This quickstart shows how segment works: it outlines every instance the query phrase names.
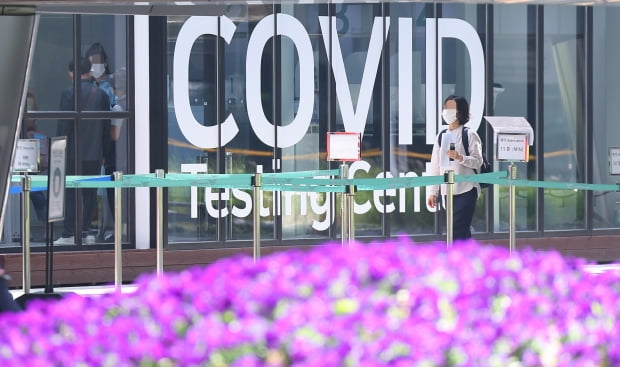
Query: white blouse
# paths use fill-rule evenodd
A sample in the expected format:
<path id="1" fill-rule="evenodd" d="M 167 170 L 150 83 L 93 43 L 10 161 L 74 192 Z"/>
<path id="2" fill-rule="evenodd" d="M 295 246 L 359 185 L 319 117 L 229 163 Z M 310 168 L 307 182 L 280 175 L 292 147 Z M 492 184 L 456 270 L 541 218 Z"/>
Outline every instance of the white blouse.
<path id="1" fill-rule="evenodd" d="M 465 151 L 462 139 L 463 126 L 462 125 L 451 131 L 449 130 L 443 134 L 439 134 L 434 143 L 430 164 L 426 173 L 432 176 L 441 175 L 452 169 L 456 175 L 464 175 L 475 174 L 474 169 L 478 170 L 483 162 L 482 155 L 482 145 L 481 140 L 477 133 L 472 129 L 468 127 L 468 140 L 469 156 L 465 156 Z M 479 196 L 481 190 L 478 183 L 468 182 L 459 182 L 454 184 L 454 195 L 465 193 L 476 187 Z M 455 142 L 455 148 L 458 153 L 463 156 L 463 161 L 449 161 L 446 153 L 449 148 L 450 141 Z M 447 184 L 427 186 L 427 197 L 437 195 L 440 185 L 442 195 L 447 195 Z M 442 143 L 440 148 L 438 141 L 439 135 L 442 135 Z"/>

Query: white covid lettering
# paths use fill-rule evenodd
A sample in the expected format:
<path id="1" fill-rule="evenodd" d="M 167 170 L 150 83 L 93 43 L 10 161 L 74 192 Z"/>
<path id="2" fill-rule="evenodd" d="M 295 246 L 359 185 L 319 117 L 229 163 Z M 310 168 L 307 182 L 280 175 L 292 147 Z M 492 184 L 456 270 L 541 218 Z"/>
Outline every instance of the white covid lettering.
<path id="1" fill-rule="evenodd" d="M 318 16 L 327 56 L 332 57 L 330 61 L 333 69 L 333 73 L 336 83 L 336 94 L 346 132 L 361 132 L 363 134 L 366 123 L 375 82 L 384 41 L 387 39 L 390 17 L 385 17 L 385 27 L 382 17 L 375 17 L 362 77 L 356 108 L 354 110 L 351 92 L 336 26 L 336 17 L 331 17 L 331 31 L 329 26 L 330 20 L 328 16 Z M 329 47 L 331 43 L 331 52 Z"/>
<path id="2" fill-rule="evenodd" d="M 239 200 L 245 204 L 243 208 L 238 207 L 236 204 L 232 206 L 231 214 L 236 217 L 243 218 L 249 216 L 252 210 L 252 198 L 250 194 L 242 190 L 238 189 L 233 189 L 232 192 L 233 197 Z"/>
<path id="3" fill-rule="evenodd" d="M 201 163 L 194 164 L 181 164 L 181 172 L 184 173 L 195 174 L 202 173 L 206 173 L 208 169 L 207 164 Z M 197 198 L 197 187 L 193 185 L 190 189 L 190 218 L 197 218 L 198 216 L 197 203 L 198 199 Z"/>
<path id="4" fill-rule="evenodd" d="M 220 218 L 231 216 L 242 218 L 248 217 L 256 206 L 263 218 L 274 214 L 286 216 L 307 216 L 310 212 L 312 219 L 312 228 L 317 231 L 325 231 L 334 221 L 333 210 L 338 210 L 332 207 L 334 195 L 329 193 L 305 192 L 293 192 L 285 191 L 278 197 L 278 192 L 260 191 L 258 206 L 254 205 L 252 196 L 246 191 L 238 189 L 219 189 L 204 188 L 204 204 L 207 215 L 213 218 Z M 372 191 L 372 199 L 361 203 L 354 202 L 354 214 L 364 214 L 369 212 L 373 209 L 380 213 L 393 213 L 397 211 L 404 214 L 413 208 L 413 212 L 421 212 L 421 191 L 419 186 L 412 188 L 377 190 Z M 363 176 L 360 171 L 368 173 L 373 169 L 367 161 L 360 160 L 352 163 L 349 170 L 349 178 Z M 185 171 L 193 173 L 199 173 L 206 168 L 196 164 L 182 165 Z M 393 178 L 392 172 L 379 172 L 375 178 Z M 415 172 L 398 173 L 398 177 L 419 177 Z M 407 195 L 412 195 L 412 207 L 407 206 Z M 197 204 L 192 202 L 192 211 L 196 210 Z M 386 197 L 394 198 L 388 204 L 385 200 Z M 427 207 L 428 211 L 434 213 L 435 209 Z M 218 210 L 218 203 L 222 203 L 222 207 Z"/>
<path id="5" fill-rule="evenodd" d="M 298 51 L 299 68 L 300 94 L 298 111 L 293 121 L 284 126 L 277 126 L 274 130 L 274 126 L 266 117 L 263 109 L 261 87 L 261 72 L 262 56 L 264 48 L 270 38 L 274 37 L 274 29 L 275 15 L 270 15 L 262 19 L 255 27 L 248 44 L 246 68 L 246 87 L 247 93 L 246 97 L 248 113 L 252 127 L 258 138 L 268 146 L 275 147 L 275 129 L 278 137 L 277 147 L 284 148 L 294 145 L 304 137 L 311 122 L 314 105 L 314 57 L 311 42 L 307 32 L 301 23 L 292 16 L 285 14 L 277 14 L 277 20 L 278 24 L 277 35 L 289 37 Z"/>
<path id="6" fill-rule="evenodd" d="M 173 59 L 173 87 L 174 109 L 178 125 L 182 133 L 191 144 L 201 148 L 215 148 L 219 146 L 218 137 L 218 126 L 205 126 L 197 121 L 191 109 L 189 94 L 189 64 L 192 47 L 199 36 L 206 35 L 218 36 L 218 17 L 210 16 L 195 16 L 189 18 L 182 26 L 177 37 Z M 229 113 L 221 127 L 221 146 L 226 145 L 240 132 L 232 114 Z M 230 45 L 236 27 L 232 21 L 225 16 L 221 16 L 219 32 L 221 37 Z"/>
<path id="7" fill-rule="evenodd" d="M 330 209 L 331 203 L 331 195 L 328 193 L 322 193 L 310 192 L 308 194 L 310 202 L 310 206 L 313 213 L 319 216 L 324 215 L 324 219 L 320 221 L 315 219 L 313 220 L 312 224 L 312 228 L 317 231 L 322 231 L 327 230 L 332 222 L 331 221 Z M 320 203 L 320 197 L 324 197 L 323 204 Z"/>
<path id="8" fill-rule="evenodd" d="M 246 57 L 246 74 L 245 97 L 250 126 L 259 139 L 268 146 L 282 148 L 294 146 L 304 138 L 311 123 L 315 97 L 314 70 L 315 57 L 308 32 L 299 20 L 288 14 L 268 15 L 259 21 L 249 39 Z M 346 131 L 363 133 L 366 126 L 383 46 L 388 36 L 391 17 L 374 17 L 367 53 L 348 53 L 345 60 L 338 33 L 336 17 L 319 16 L 318 20 L 327 56 L 332 67 L 338 105 Z M 229 144 L 240 131 L 232 113 L 227 116 L 220 126 L 198 122 L 193 114 L 189 98 L 189 61 L 194 43 L 202 34 L 220 37 L 229 45 L 237 27 L 227 16 L 192 16 L 184 23 L 177 37 L 173 58 L 172 90 L 176 119 L 181 132 L 190 143 L 201 148 L 215 148 Z M 442 40 L 446 38 L 453 38 L 462 42 L 469 54 L 471 88 L 470 103 L 471 118 L 467 125 L 477 131 L 481 121 L 484 105 L 485 61 L 481 42 L 475 28 L 464 20 L 448 18 L 428 18 L 425 25 L 426 37 L 426 102 L 426 144 L 432 144 L 442 122 L 440 118 L 441 100 L 444 88 L 442 69 Z M 292 121 L 275 123 L 268 120 L 262 105 L 261 66 L 264 49 L 269 40 L 277 35 L 290 39 L 292 47 L 286 47 L 287 52 L 297 51 L 299 82 L 299 95 L 296 114 L 283 114 Z M 398 144 L 403 145 L 412 145 L 413 107 L 413 43 L 414 23 L 412 18 L 398 18 Z M 347 76 L 347 70 L 356 80 L 352 84 Z"/>
<path id="9" fill-rule="evenodd" d="M 398 138 L 399 145 L 411 145 L 413 141 L 413 80 L 412 76 L 413 64 L 413 20 L 410 18 L 399 18 L 398 43 L 398 127 L 399 131 Z"/>
<path id="10" fill-rule="evenodd" d="M 399 212 L 403 213 L 406 212 L 406 188 L 399 188 Z M 420 212 L 420 187 L 416 186 L 413 189 L 414 212 Z M 400 173 L 398 177 L 419 177 L 415 172 L 408 172 L 406 173 Z"/>
<path id="11" fill-rule="evenodd" d="M 382 190 L 373 190 L 373 199 L 375 207 L 379 213 L 390 213 L 394 211 L 395 207 L 394 203 L 385 204 L 384 202 L 381 202 L 381 198 L 388 196 L 392 197 L 396 196 L 396 189 L 388 189 L 384 191 Z M 394 176 L 389 172 L 381 172 L 375 177 L 380 178 L 390 178 Z"/>
<path id="12" fill-rule="evenodd" d="M 441 126 L 442 92 L 443 86 L 442 67 L 436 67 L 442 64 L 442 38 L 454 38 L 463 42 L 469 52 L 471 69 L 471 86 L 470 109 L 471 117 L 467 126 L 477 131 L 481 121 L 485 98 L 484 91 L 485 73 L 485 61 L 481 43 L 475 29 L 468 23 L 460 19 L 444 18 L 436 19 L 427 17 L 426 22 L 426 144 L 433 144 L 438 131 L 438 126 Z"/>

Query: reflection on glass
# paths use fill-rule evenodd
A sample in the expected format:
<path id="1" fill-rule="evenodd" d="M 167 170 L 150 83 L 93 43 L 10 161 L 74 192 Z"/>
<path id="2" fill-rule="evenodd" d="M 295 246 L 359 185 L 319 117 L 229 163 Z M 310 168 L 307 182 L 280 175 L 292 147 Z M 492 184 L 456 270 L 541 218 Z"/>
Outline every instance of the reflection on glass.
<path id="1" fill-rule="evenodd" d="M 584 78 L 583 62 L 584 56 L 583 34 L 577 34 L 577 11 L 576 7 L 554 6 L 546 6 L 544 13 L 544 137 L 544 179 L 548 181 L 569 182 L 584 182 L 585 178 L 584 167 L 584 140 L 580 132 L 585 131 L 583 108 Z M 544 212 L 545 229 L 552 230 L 584 228 L 584 191 L 545 189 Z"/>
<path id="2" fill-rule="evenodd" d="M 426 33 L 425 22 L 427 6 L 419 3 L 391 3 L 390 14 L 399 14 L 398 22 L 390 25 L 390 114 L 390 167 L 386 170 L 392 177 L 418 177 L 423 175 L 426 170 L 426 163 L 430 161 L 432 147 L 426 144 L 425 125 L 426 127 L 425 72 L 423 67 L 426 51 Z M 435 215 L 426 208 L 426 199 L 424 187 L 406 189 L 388 190 L 384 193 L 391 196 L 386 211 L 391 212 L 389 217 L 391 234 L 434 234 Z M 381 200 L 387 204 L 387 197 Z"/>
<path id="3" fill-rule="evenodd" d="M 39 111 L 58 111 L 59 105 L 60 93 L 68 84 L 67 67 L 73 56 L 73 15 L 54 15 L 44 14 L 40 16 L 34 55 L 31 68 L 29 94 L 36 103 L 27 105 L 30 112 L 34 108 Z"/>
<path id="4" fill-rule="evenodd" d="M 363 131 L 361 146 L 362 160 L 351 165 L 349 174 L 355 178 L 376 177 L 382 173 L 383 169 L 381 143 L 383 120 L 381 113 L 381 88 L 379 87 L 383 82 L 380 70 L 383 28 L 385 18 L 382 17 L 381 7 L 375 4 L 335 4 L 336 19 L 331 30 L 326 24 L 322 26 L 323 33 L 331 32 L 329 37 L 338 41 L 331 44 L 332 53 L 341 53 L 341 59 L 334 56 L 331 61 L 334 68 L 333 74 L 336 81 L 336 122 L 335 131 Z M 375 199 L 372 191 L 360 191 L 355 196 L 355 230 L 356 236 L 382 235 L 385 204 L 379 198 Z M 366 68 L 369 72 L 365 73 Z"/>
<path id="5" fill-rule="evenodd" d="M 275 88 L 273 68 L 274 62 L 273 55 L 274 37 L 268 38 L 261 55 L 260 70 L 250 75 L 246 74 L 247 63 L 257 64 L 255 60 L 247 60 L 247 54 L 249 41 L 259 24 L 269 27 L 273 24 L 273 18 L 266 18 L 274 12 L 272 6 L 264 5 L 237 5 L 228 7 L 226 14 L 235 22 L 236 30 L 230 44 L 224 47 L 224 84 L 225 102 L 223 116 L 233 115 L 239 131 L 230 142 L 226 143 L 224 150 L 233 154 L 233 173 L 274 172 L 274 150 L 257 135 L 255 125 L 251 125 L 247 100 L 249 92 L 260 101 L 254 107 L 261 109 L 265 118 L 273 124 L 275 117 L 273 102 Z M 225 200 L 230 201 L 232 208 L 228 215 L 233 221 L 231 240 L 248 240 L 253 238 L 253 210 L 260 210 L 261 239 L 271 239 L 275 237 L 274 220 L 277 209 L 277 203 L 272 192 L 263 191 L 257 203 L 253 203 L 252 191 L 230 190 Z M 260 79 L 260 90 L 247 91 L 248 78 Z M 261 129 L 260 133 L 272 137 L 275 133 L 272 127 Z"/>
<path id="6" fill-rule="evenodd" d="M 620 177 L 609 175 L 609 147 L 619 147 L 620 126 L 617 122 L 618 100 L 617 86 L 620 85 L 620 72 L 615 61 L 620 57 L 620 47 L 616 36 L 620 30 L 620 8 L 611 6 L 595 6 L 593 14 L 593 89 L 593 140 L 593 183 L 600 184 L 614 184 L 620 181 Z M 620 227 L 620 194 L 616 192 L 600 192 L 594 191 L 593 226 L 598 229 Z"/>
<path id="7" fill-rule="evenodd" d="M 528 88 L 529 83 L 534 83 L 529 80 L 529 75 L 536 75 L 530 70 L 536 66 L 528 60 L 528 38 L 534 36 L 527 33 L 528 16 L 527 5 L 499 5 L 494 7 L 494 19 L 493 88 L 493 115 L 498 116 L 524 116 L 533 126 L 534 116 L 528 116 L 528 106 L 534 103 L 534 95 Z M 516 187 L 516 230 L 536 230 L 536 188 Z M 494 232 L 507 232 L 509 225 L 509 195 L 507 186 L 494 186 Z M 536 180 L 534 159 L 527 163 L 516 163 L 518 178 Z M 496 162 L 494 170 L 498 171 L 507 170 L 509 164 Z M 531 145 L 530 150 L 531 155 L 535 154 L 535 147 Z M 489 148 L 493 148 L 493 145 L 489 143 Z"/>
<path id="8" fill-rule="evenodd" d="M 472 74 L 472 69 L 479 70 L 480 65 L 471 65 L 470 51 L 463 40 L 453 37 L 443 37 L 441 43 L 442 56 L 441 85 L 440 95 L 442 103 L 451 94 L 462 96 L 468 100 L 473 110 L 474 101 L 484 97 L 477 95 L 473 95 Z M 482 23 L 479 18 L 481 12 L 478 11 L 482 5 L 456 4 L 442 4 L 442 18 L 451 18 L 464 20 L 473 27 L 481 40 L 485 38 L 484 29 L 478 29 L 477 25 Z M 479 194 L 472 222 L 472 233 L 487 232 L 486 189 Z M 484 124 L 480 123 L 477 132 L 484 144 L 485 137 Z M 448 127 L 442 119 L 438 128 L 438 132 Z M 442 225 L 446 222 L 442 217 L 440 221 Z M 470 120 L 469 126 L 476 122 Z"/>
<path id="9" fill-rule="evenodd" d="M 168 242 L 175 243 L 217 240 L 217 226 L 219 214 L 217 189 L 192 187 L 190 188 L 169 188 L 168 193 Z M 216 84 L 217 68 L 217 38 L 212 35 L 203 35 L 195 39 L 188 62 L 188 103 L 193 118 L 203 126 L 217 126 L 217 88 Z M 172 101 L 168 105 L 168 172 L 193 174 L 217 172 L 217 152 L 214 147 L 201 148 L 189 143 L 179 127 L 174 108 Z M 188 17 L 170 17 L 168 25 L 168 32 L 171 38 L 176 38 L 181 25 L 186 21 Z M 173 64 L 169 62 L 169 90 L 173 90 L 174 75 L 172 71 Z M 170 55 L 174 55 L 174 44 L 167 50 Z"/>
<path id="10" fill-rule="evenodd" d="M 305 171 L 327 169 L 328 165 L 323 154 L 325 150 L 325 138 L 328 130 L 327 119 L 318 116 L 326 116 L 325 107 L 322 103 L 327 93 L 320 88 L 326 87 L 327 71 L 323 41 L 320 36 L 319 21 L 321 5 L 282 5 L 281 13 L 294 17 L 301 25 L 309 38 L 312 50 L 298 49 L 289 37 L 281 37 L 280 44 L 280 102 L 281 124 L 283 128 L 301 126 L 308 127 L 300 139 L 295 134 L 303 131 L 282 131 L 276 138 L 287 146 L 281 149 L 281 172 Z M 334 195 L 330 194 L 298 192 L 282 192 L 280 199 L 282 219 L 282 238 L 326 237 L 329 233 L 328 228 L 335 218 L 331 218 Z M 312 104 L 309 116 L 300 116 L 299 111 Z M 298 52 L 309 51 L 313 53 L 300 62 Z M 302 80 L 306 89 L 301 94 Z M 309 79 L 312 84 L 306 84 Z"/>

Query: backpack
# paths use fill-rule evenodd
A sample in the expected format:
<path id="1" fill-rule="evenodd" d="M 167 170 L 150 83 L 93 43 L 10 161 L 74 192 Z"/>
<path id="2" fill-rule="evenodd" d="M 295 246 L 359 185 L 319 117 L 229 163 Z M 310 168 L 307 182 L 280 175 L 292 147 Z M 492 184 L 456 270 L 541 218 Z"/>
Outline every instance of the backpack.
<path id="1" fill-rule="evenodd" d="M 483 149 L 482 156 L 483 161 L 480 167 L 479 173 L 478 170 L 474 169 L 475 174 L 482 173 L 488 173 L 492 172 L 492 167 L 486 157 Z M 468 127 L 463 127 L 462 139 L 465 152 L 468 157 L 469 155 L 469 148 Z M 439 147 L 441 147 L 442 136 L 446 131 L 445 129 L 439 133 L 438 142 Z M 488 183 L 480 183 L 480 188 L 486 188 L 492 185 Z"/>

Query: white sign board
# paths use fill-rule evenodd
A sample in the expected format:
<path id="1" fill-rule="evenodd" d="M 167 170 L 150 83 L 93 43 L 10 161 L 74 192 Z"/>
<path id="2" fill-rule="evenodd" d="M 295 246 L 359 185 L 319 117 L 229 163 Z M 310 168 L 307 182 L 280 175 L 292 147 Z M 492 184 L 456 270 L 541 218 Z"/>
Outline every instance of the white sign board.
<path id="1" fill-rule="evenodd" d="M 613 147 L 609 148 L 609 171 L 610 175 L 620 175 L 620 147 Z"/>
<path id="2" fill-rule="evenodd" d="M 17 142 L 15 155 L 13 163 L 13 172 L 38 172 L 39 170 L 40 155 L 39 148 L 39 139 L 19 139 Z"/>
<path id="3" fill-rule="evenodd" d="M 65 203 L 64 197 L 65 193 L 66 161 L 67 137 L 53 137 L 50 142 L 49 164 L 48 187 L 48 222 L 52 222 L 59 221 L 64 219 Z"/>
<path id="4" fill-rule="evenodd" d="M 529 151 L 528 134 L 516 134 L 500 133 L 497 134 L 496 147 L 496 160 L 501 161 L 512 161 L 527 162 L 529 157 Z"/>
<path id="5" fill-rule="evenodd" d="M 327 134 L 327 161 L 359 161 L 361 158 L 360 142 L 361 138 L 360 133 L 354 132 L 331 132 Z"/>

